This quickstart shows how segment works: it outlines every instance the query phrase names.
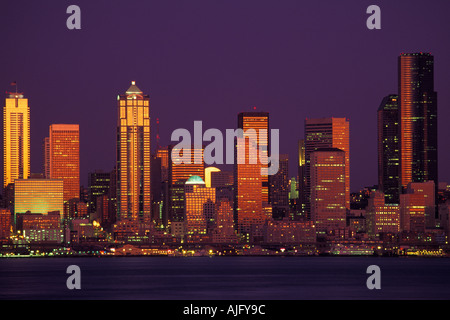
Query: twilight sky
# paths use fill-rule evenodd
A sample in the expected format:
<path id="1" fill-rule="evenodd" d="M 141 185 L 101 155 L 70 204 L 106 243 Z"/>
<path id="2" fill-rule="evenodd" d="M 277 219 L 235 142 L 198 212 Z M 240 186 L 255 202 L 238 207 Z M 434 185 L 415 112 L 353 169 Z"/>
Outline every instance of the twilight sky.
<path id="1" fill-rule="evenodd" d="M 320 0 L 316 1 L 286 0 L 175 1 L 171 0 L 146 1 L 78 0 L 72 1 L 50 0 L 34 1 L 6 0 L 0 10 L 0 36 L 2 40 L 0 55 L 0 83 L 3 105 L 6 91 L 15 90 L 9 83 L 17 81 L 19 90 L 28 98 L 31 111 L 31 172 L 42 172 L 42 141 L 51 123 L 80 123 L 81 139 L 81 182 L 87 187 L 87 173 L 96 169 L 111 170 L 115 163 L 116 97 L 127 90 L 132 80 L 150 97 L 153 134 L 156 117 L 160 119 L 161 145 L 169 144 L 172 130 L 183 127 L 193 132 L 193 120 L 203 120 L 203 129 L 216 128 L 223 130 L 236 127 L 238 112 L 256 110 L 270 112 L 270 127 L 280 129 L 280 153 L 289 153 L 291 175 L 296 175 L 297 141 L 303 137 L 305 117 L 346 117 L 350 119 L 351 171 L 351 191 L 377 183 L 377 145 L 376 112 L 383 96 L 397 92 L 397 57 L 402 52 L 431 52 L 435 58 L 435 89 L 438 93 L 439 139 L 439 180 L 450 182 L 449 147 L 450 126 L 446 123 L 450 116 L 450 19 L 450 0 L 410 1 Z M 381 7 L 381 30 L 368 30 L 366 26 L 366 8 L 373 3 Z M 81 30 L 68 30 L 66 8 L 73 3 L 81 8 Z"/>

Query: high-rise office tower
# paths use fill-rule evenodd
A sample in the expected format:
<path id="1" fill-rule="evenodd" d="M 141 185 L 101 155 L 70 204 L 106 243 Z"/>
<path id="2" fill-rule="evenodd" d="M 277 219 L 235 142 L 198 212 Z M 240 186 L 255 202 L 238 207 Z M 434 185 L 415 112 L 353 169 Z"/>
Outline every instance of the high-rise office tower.
<path id="1" fill-rule="evenodd" d="M 130 219 L 136 222 L 150 222 L 151 216 L 151 171 L 150 119 L 149 96 L 144 94 L 136 85 L 133 80 L 131 85 L 125 94 L 118 96 L 117 150 L 117 209 L 118 219 Z"/>
<path id="2" fill-rule="evenodd" d="M 345 207 L 350 210 L 350 153 L 349 130 L 349 120 L 345 118 L 320 118 L 316 119 L 305 119 L 305 187 L 306 209 L 307 217 L 310 218 L 311 211 L 310 207 L 311 197 L 311 153 L 320 148 L 336 148 L 345 152 Z"/>
<path id="3" fill-rule="evenodd" d="M 272 215 L 274 219 L 281 219 L 289 216 L 289 160 L 287 154 L 280 154 L 279 159 L 279 169 L 277 173 L 273 175 L 269 176 L 269 199 L 272 206 Z"/>
<path id="4" fill-rule="evenodd" d="M 206 235 L 208 229 L 212 224 L 213 220 L 215 217 L 215 206 L 216 198 L 215 189 L 207 186 L 201 177 L 197 176 L 192 176 L 185 182 L 185 203 L 184 207 L 185 213 L 185 226 L 187 235 L 191 237 L 192 240 L 202 240 L 198 236 Z"/>
<path id="5" fill-rule="evenodd" d="M 96 198 L 101 195 L 108 195 L 110 186 L 111 174 L 110 172 L 105 172 L 101 170 L 97 170 L 88 174 L 88 198 L 89 212 L 92 213 L 96 212 L 97 202 Z"/>
<path id="6" fill-rule="evenodd" d="M 43 141 L 43 170 L 44 178 L 50 178 L 50 142 L 49 137 L 45 137 Z"/>
<path id="7" fill-rule="evenodd" d="M 171 222 L 182 221 L 184 220 L 185 204 L 185 184 L 188 179 L 193 176 L 199 176 L 204 182 L 205 174 L 203 156 L 204 148 L 196 148 L 192 145 L 190 156 L 190 160 L 185 163 L 177 163 L 176 159 L 173 158 L 173 153 L 174 146 L 169 146 L 169 218 Z M 182 149 L 179 154 L 180 157 L 187 157 Z M 200 159 L 200 161 L 195 161 L 195 159 Z"/>
<path id="8" fill-rule="evenodd" d="M 305 169 L 306 171 L 305 147 L 305 141 L 306 140 L 302 139 L 298 141 L 298 180 L 297 184 L 298 198 L 295 208 L 293 208 L 294 212 L 294 219 L 298 219 L 306 216 L 306 205 L 307 201 L 306 194 L 306 174 Z"/>
<path id="9" fill-rule="evenodd" d="M 399 184 L 400 153 L 399 136 L 399 120 L 398 97 L 399 96 L 391 94 L 383 98 L 378 110 L 378 187 L 381 192 L 383 192 L 386 199 L 386 204 L 398 204 L 400 191 Z"/>
<path id="10" fill-rule="evenodd" d="M 234 218 L 237 232 L 242 235 L 249 235 L 253 224 L 262 225 L 266 219 L 263 209 L 263 204 L 267 207 L 268 199 L 268 175 L 262 175 L 261 169 L 266 165 L 261 163 L 259 156 L 259 149 L 264 150 L 266 157 L 269 151 L 268 128 L 269 130 L 269 114 L 265 112 L 243 112 L 238 114 L 238 129 L 242 129 L 244 133 L 244 137 L 236 139 L 234 174 L 235 187 L 234 192 Z"/>
<path id="11" fill-rule="evenodd" d="M 403 53 L 398 57 L 399 85 L 400 141 L 400 182 L 403 189 L 411 182 L 422 182 L 432 180 L 438 185 L 438 161 L 437 138 L 437 94 L 434 90 L 434 57 L 429 53 Z"/>
<path id="12" fill-rule="evenodd" d="M 156 173 L 158 180 L 159 178 L 158 184 L 152 183 L 153 187 L 157 189 L 157 194 L 152 193 L 154 207 L 157 206 L 158 213 L 153 213 L 153 217 L 158 216 L 160 221 L 163 226 L 167 226 L 169 218 L 169 202 L 170 197 L 169 190 L 169 146 L 158 146 L 155 157 L 156 157 L 153 162 L 156 164 L 159 171 L 160 172 Z M 155 186 L 159 185 L 159 187 L 155 187 Z"/>
<path id="13" fill-rule="evenodd" d="M 52 124 L 49 128 L 49 147 L 50 151 L 49 162 L 50 167 L 49 171 L 51 179 L 62 179 L 64 182 L 64 202 L 74 198 L 80 198 L 80 155 L 79 124 Z"/>
<path id="14" fill-rule="evenodd" d="M 331 229 L 340 229 L 346 227 L 346 172 L 345 168 L 346 160 L 346 155 L 345 151 L 334 148 L 320 148 L 310 153 L 311 183 L 311 220 L 315 222 L 317 233 L 323 233 Z"/>
<path id="15" fill-rule="evenodd" d="M 4 163 L 3 186 L 13 183 L 15 179 L 27 179 L 30 173 L 30 110 L 28 104 L 28 99 L 21 93 L 14 93 L 10 92 L 6 100 L 3 112 L 3 156 Z"/>

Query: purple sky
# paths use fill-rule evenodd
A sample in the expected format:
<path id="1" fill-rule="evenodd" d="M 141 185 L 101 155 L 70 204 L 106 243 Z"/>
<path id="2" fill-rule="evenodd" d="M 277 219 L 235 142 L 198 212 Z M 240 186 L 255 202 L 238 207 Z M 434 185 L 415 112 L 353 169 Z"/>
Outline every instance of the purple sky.
<path id="1" fill-rule="evenodd" d="M 289 153 L 291 176 L 296 174 L 297 140 L 303 138 L 304 118 L 309 117 L 349 117 L 351 133 L 351 191 L 377 183 L 376 111 L 384 95 L 397 92 L 397 57 L 402 52 L 431 52 L 435 57 L 435 89 L 438 93 L 439 127 L 439 180 L 450 182 L 450 167 L 446 165 L 450 155 L 447 138 L 450 134 L 449 118 L 450 89 L 450 0 L 414 1 L 323 1 L 281 1 L 247 0 L 215 1 L 207 0 L 185 1 L 89 1 L 85 0 L 67 1 L 54 0 L 36 1 L 7 0 L 3 2 L 0 14 L 0 36 L 2 40 L 0 79 L 1 92 L 14 89 L 9 84 L 16 79 L 20 91 L 25 93 L 31 108 L 31 154 L 32 172 L 42 172 L 42 141 L 51 123 L 79 123 L 81 132 L 81 182 L 87 185 L 87 173 L 96 169 L 112 170 L 115 160 L 116 96 L 126 91 L 132 79 L 144 93 L 150 94 L 152 119 L 160 118 L 161 144 L 169 144 L 171 132 L 177 128 L 193 129 L 193 120 L 203 120 L 203 128 L 236 128 L 238 111 L 250 111 L 253 105 L 260 111 L 269 111 L 271 128 L 280 128 L 280 153 Z M 381 7 L 381 30 L 367 30 L 366 25 L 366 7 L 374 3 Z M 71 3 L 81 7 L 81 30 L 67 30 L 66 25 L 66 9 Z"/>

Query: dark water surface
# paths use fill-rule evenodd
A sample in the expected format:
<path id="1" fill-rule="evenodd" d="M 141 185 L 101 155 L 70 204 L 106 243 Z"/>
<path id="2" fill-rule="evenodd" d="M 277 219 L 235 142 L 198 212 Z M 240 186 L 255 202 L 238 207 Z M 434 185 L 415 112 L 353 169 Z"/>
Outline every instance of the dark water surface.
<path id="1" fill-rule="evenodd" d="M 202 257 L 182 258 L 158 257 L 126 257 L 124 258 L 18 258 L 0 259 L 0 299 L 105 299 L 208 300 L 287 300 L 332 299 L 450 299 L 450 258 L 387 258 L 365 257 Z M 69 276 L 66 272 L 68 265 L 78 265 L 81 270 L 81 290 L 67 290 L 66 281 Z M 366 285 L 366 281 L 369 276 L 366 272 L 368 265 L 378 265 L 381 269 L 381 290 L 369 290 Z"/>

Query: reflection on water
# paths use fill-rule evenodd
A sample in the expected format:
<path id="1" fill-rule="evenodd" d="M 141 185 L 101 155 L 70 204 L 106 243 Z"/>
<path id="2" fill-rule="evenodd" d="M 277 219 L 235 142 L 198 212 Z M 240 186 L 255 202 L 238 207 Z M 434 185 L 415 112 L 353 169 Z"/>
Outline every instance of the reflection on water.
<path id="1" fill-rule="evenodd" d="M 450 259 L 442 258 L 385 258 L 363 257 L 224 257 L 202 258 L 128 257 L 124 258 L 21 258 L 0 260 L 0 299 L 156 299 L 163 300 L 172 299 L 183 300 L 213 299 L 259 300 L 340 299 L 450 299 Z M 66 286 L 67 277 L 66 268 L 73 263 L 81 268 L 81 290 L 68 290 Z M 366 288 L 367 267 L 373 264 L 381 267 L 381 290 L 370 290 Z"/>

